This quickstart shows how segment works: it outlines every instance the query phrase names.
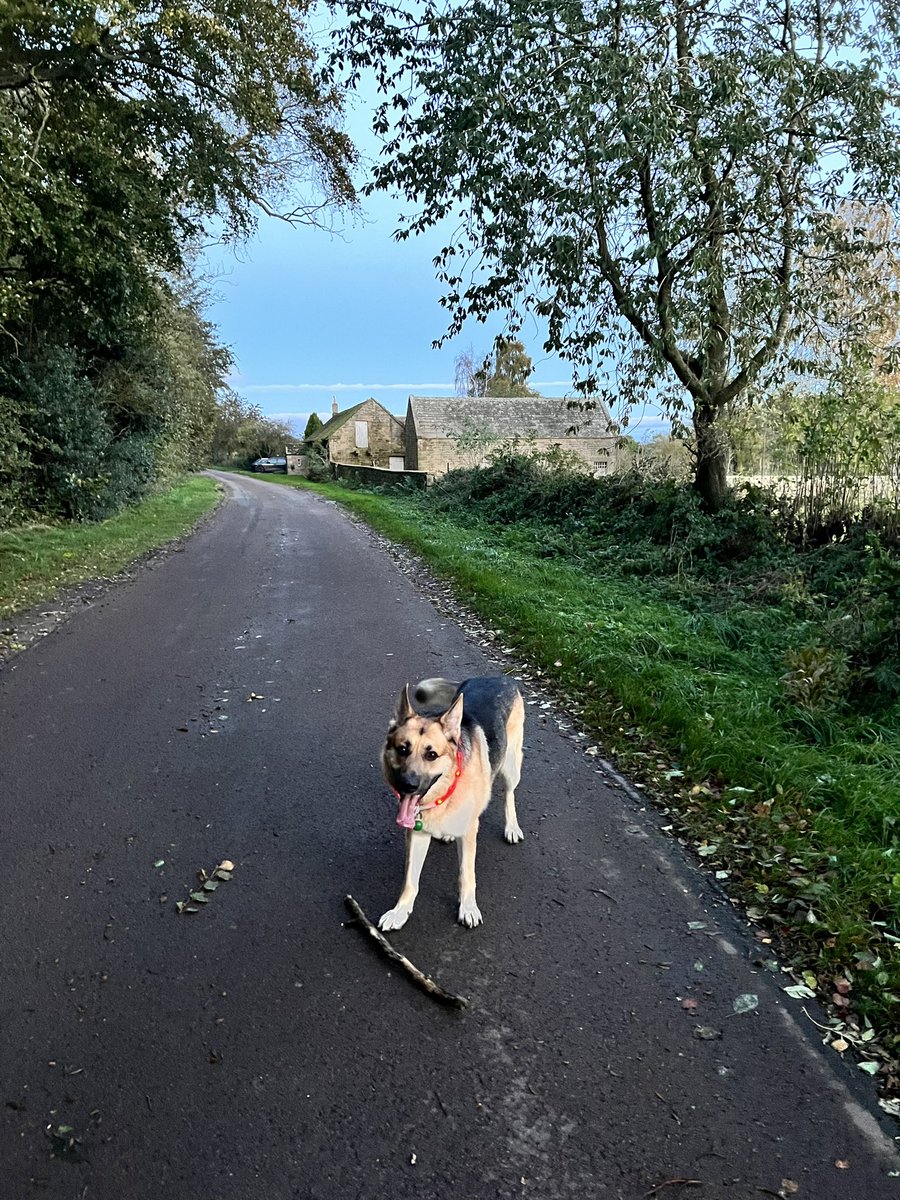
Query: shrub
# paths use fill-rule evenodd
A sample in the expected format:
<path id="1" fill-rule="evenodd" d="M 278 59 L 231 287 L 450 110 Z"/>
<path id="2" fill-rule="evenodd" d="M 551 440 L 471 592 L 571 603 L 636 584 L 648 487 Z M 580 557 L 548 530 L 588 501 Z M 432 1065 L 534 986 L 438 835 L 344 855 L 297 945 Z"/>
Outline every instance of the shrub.
<path id="1" fill-rule="evenodd" d="M 305 445 L 305 451 L 307 458 L 306 475 L 311 481 L 322 482 L 331 478 L 331 471 L 326 451 L 322 443 L 316 442 Z"/>
<path id="2" fill-rule="evenodd" d="M 834 706 L 842 697 L 847 681 L 847 658 L 842 652 L 825 647 L 817 646 L 787 652 L 784 660 L 789 670 L 780 678 L 785 692 L 798 707 L 813 710 Z"/>
<path id="3" fill-rule="evenodd" d="M 151 422 L 139 420 L 112 422 L 109 407 L 103 404 L 77 356 L 71 350 L 55 347 L 36 362 L 21 364 L 18 375 L 18 410 L 29 453 L 22 470 L 21 499 L 34 511 L 69 520 L 101 520 L 144 494 L 153 478 L 158 431 Z"/>
<path id="4" fill-rule="evenodd" d="M 515 543 L 544 558 L 568 558 L 607 571 L 613 555 L 617 573 L 653 579 L 689 606 L 723 608 L 736 593 L 751 604 L 781 605 L 804 621 L 804 641 L 785 660 L 783 647 L 775 655 L 787 667 L 780 684 L 787 697 L 808 714 L 843 701 L 858 711 L 881 713 L 900 701 L 900 558 L 897 535 L 874 532 L 862 525 L 811 541 L 806 527 L 796 523 L 790 504 L 769 491 L 748 484 L 731 496 L 715 516 L 704 512 L 692 488 L 672 479 L 650 479 L 631 471 L 598 479 L 517 451 L 503 451 L 486 467 L 451 472 L 430 488 L 422 502 L 459 520 L 502 527 Z"/>

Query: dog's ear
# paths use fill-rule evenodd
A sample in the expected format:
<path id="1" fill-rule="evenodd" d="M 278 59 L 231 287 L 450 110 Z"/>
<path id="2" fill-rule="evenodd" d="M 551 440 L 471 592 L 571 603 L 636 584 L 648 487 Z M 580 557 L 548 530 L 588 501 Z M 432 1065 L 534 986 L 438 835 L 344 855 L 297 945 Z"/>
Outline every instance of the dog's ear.
<path id="1" fill-rule="evenodd" d="M 440 718 L 440 723 L 446 737 L 458 743 L 461 733 L 461 724 L 463 713 L 463 696 L 461 692 L 456 698 L 451 706 Z"/>
<path id="2" fill-rule="evenodd" d="M 402 690 L 398 698 L 392 726 L 400 725 L 415 715 L 415 711 L 411 704 L 408 691 L 409 685 L 407 683 Z"/>

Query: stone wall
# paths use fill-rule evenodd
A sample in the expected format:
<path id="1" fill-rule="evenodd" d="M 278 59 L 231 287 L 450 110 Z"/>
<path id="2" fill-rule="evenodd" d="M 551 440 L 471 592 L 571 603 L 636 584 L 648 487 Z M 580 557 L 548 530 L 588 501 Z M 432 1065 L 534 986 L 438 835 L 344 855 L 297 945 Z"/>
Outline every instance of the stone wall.
<path id="1" fill-rule="evenodd" d="M 387 486 L 394 486 L 404 483 L 421 488 L 426 487 L 427 477 L 424 472 L 404 470 L 400 471 L 374 467 L 335 463 L 333 469 L 336 478 L 349 482 L 355 482 L 366 487 Z"/>
<path id="2" fill-rule="evenodd" d="M 572 454 L 581 459 L 592 475 L 606 475 L 614 472 L 616 460 L 616 445 L 615 438 L 581 438 L 573 437 L 564 439 L 560 443 L 564 452 Z M 538 443 L 545 449 L 555 444 L 554 442 Z"/>
<path id="3" fill-rule="evenodd" d="M 615 468 L 615 440 L 611 438 L 567 438 L 530 440 L 522 443 L 522 449 L 526 452 L 550 450 L 558 445 L 564 453 L 573 455 L 582 461 L 591 474 L 602 475 L 611 474 Z M 413 455 L 407 450 L 407 465 L 434 476 L 439 476 L 456 467 L 472 468 L 479 465 L 478 456 L 471 453 L 458 454 L 455 439 L 440 438 L 436 439 L 419 439 Z"/>

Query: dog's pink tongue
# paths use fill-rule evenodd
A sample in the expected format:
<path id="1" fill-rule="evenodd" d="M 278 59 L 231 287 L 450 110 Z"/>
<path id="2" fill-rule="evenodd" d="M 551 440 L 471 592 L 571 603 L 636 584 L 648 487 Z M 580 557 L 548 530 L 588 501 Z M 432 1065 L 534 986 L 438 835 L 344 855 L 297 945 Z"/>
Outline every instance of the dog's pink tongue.
<path id="1" fill-rule="evenodd" d="M 410 829 L 414 828 L 415 822 L 417 803 L 418 798 L 414 795 L 401 797 L 396 820 L 397 824 L 404 828 Z"/>

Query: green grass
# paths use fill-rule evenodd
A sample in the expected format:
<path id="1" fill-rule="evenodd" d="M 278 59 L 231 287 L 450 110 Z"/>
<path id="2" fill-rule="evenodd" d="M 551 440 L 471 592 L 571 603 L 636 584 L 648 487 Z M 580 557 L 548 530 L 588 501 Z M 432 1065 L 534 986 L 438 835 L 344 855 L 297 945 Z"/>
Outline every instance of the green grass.
<path id="1" fill-rule="evenodd" d="M 346 506 L 383 534 L 410 547 L 527 660 L 557 686 L 625 772 L 647 784 L 682 835 L 697 848 L 706 866 L 721 874 L 721 885 L 775 932 L 783 950 L 827 1000 L 838 977 L 851 983 L 852 1021 L 876 1025 L 885 1044 L 900 1050 L 900 828 L 900 722 L 868 720 L 861 715 L 806 712 L 790 702 L 781 683 L 785 653 L 809 637 L 810 620 L 787 604 L 753 605 L 736 592 L 724 604 L 687 582 L 680 590 L 671 579 L 639 578 L 623 573 L 613 553 L 592 567 L 530 551 L 528 527 L 458 524 L 422 499 L 369 493 L 282 477 L 266 477 L 273 482 L 310 488 Z"/>
<path id="2" fill-rule="evenodd" d="M 0 532 L 0 619 L 52 598 L 64 587 L 117 574 L 143 554 L 187 533 L 217 502 L 219 492 L 215 481 L 205 476 L 194 476 L 166 491 L 99 523 L 28 526 Z"/>

